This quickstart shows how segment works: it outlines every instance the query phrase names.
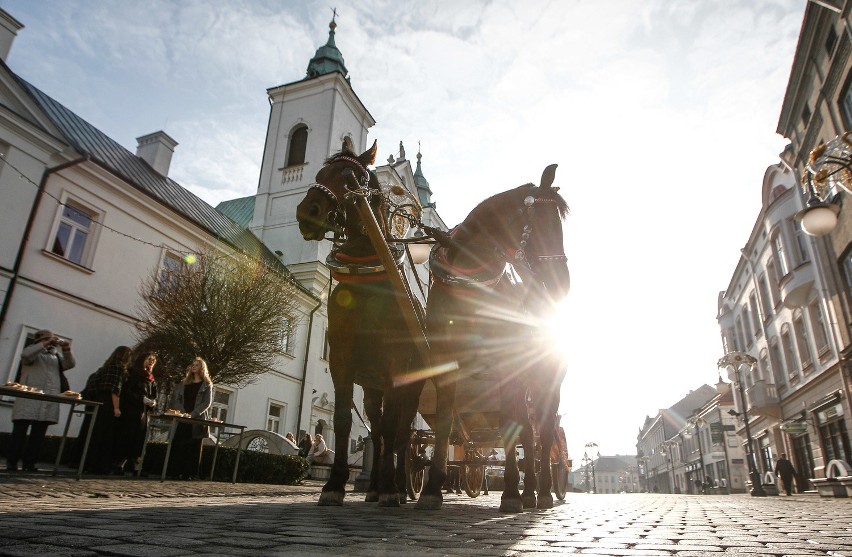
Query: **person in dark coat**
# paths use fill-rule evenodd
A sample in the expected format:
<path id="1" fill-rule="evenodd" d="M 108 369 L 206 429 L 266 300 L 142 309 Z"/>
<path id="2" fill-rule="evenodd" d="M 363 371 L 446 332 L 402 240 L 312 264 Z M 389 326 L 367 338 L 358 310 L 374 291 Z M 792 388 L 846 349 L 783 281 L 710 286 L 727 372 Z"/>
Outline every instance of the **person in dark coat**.
<path id="1" fill-rule="evenodd" d="M 210 419 L 209 410 L 212 404 L 213 386 L 206 362 L 197 356 L 188 367 L 184 379 L 174 387 L 169 408 L 202 420 Z M 197 424 L 178 423 L 173 441 L 173 458 L 169 465 L 175 475 L 182 479 L 197 479 L 200 471 L 203 439 L 209 436 L 209 427 Z"/>
<path id="2" fill-rule="evenodd" d="M 114 451 L 115 433 L 121 413 L 120 398 L 124 376 L 132 354 L 131 348 L 126 346 L 118 346 L 100 368 L 89 377 L 83 393 L 84 398 L 101 403 L 93 428 L 85 468 L 88 472 L 96 474 L 108 474 L 114 472 Z M 90 416 L 86 416 L 81 427 L 78 439 L 84 439 L 90 423 Z"/>
<path id="3" fill-rule="evenodd" d="M 305 432 L 301 440 L 298 444 L 299 452 L 299 456 L 306 458 L 313 445 L 313 440 L 311 434 L 307 432 Z"/>
<path id="4" fill-rule="evenodd" d="M 120 415 L 116 432 L 115 453 L 116 473 L 126 473 L 135 474 L 141 467 L 140 459 L 148 430 L 149 414 L 156 408 L 157 384 L 153 375 L 153 369 L 157 361 L 156 354 L 150 351 L 142 351 L 136 355 L 125 376 L 120 396 Z"/>
<path id="5" fill-rule="evenodd" d="M 59 404 L 23 398 L 17 398 L 14 403 L 12 414 L 13 429 L 7 454 L 6 467 L 7 471 L 18 471 L 18 461 L 21 460 L 25 471 L 37 471 L 36 464 L 49 425 L 57 423 L 59 419 Z M 43 329 L 35 332 L 33 344 L 25 347 L 21 354 L 21 370 L 19 380 L 21 384 L 40 389 L 47 394 L 59 394 L 68 388 L 63 372 L 74 367 L 75 361 L 71 351 L 71 342 L 57 338 L 50 330 Z"/>
<path id="6" fill-rule="evenodd" d="M 787 458 L 786 453 L 782 453 L 775 466 L 775 475 L 781 478 L 785 491 L 788 496 L 792 496 L 793 480 L 796 473 L 795 469 L 792 464 Z"/>

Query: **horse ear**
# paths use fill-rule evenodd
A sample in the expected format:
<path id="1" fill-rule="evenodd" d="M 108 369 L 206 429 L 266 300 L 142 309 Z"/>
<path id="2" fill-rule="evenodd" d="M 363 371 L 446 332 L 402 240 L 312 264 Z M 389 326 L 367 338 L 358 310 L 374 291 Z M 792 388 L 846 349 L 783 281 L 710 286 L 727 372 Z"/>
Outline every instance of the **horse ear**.
<path id="1" fill-rule="evenodd" d="M 354 146 L 350 137 L 349 136 L 345 136 L 342 142 L 342 151 L 347 151 L 351 153 L 354 153 Z"/>
<path id="2" fill-rule="evenodd" d="M 544 169 L 541 179 L 540 186 L 543 189 L 549 188 L 552 184 L 555 178 L 555 174 L 558 164 L 551 164 Z"/>
<path id="3" fill-rule="evenodd" d="M 365 166 L 371 165 L 374 163 L 377 152 L 377 140 L 374 140 L 372 147 L 357 157 Z"/>

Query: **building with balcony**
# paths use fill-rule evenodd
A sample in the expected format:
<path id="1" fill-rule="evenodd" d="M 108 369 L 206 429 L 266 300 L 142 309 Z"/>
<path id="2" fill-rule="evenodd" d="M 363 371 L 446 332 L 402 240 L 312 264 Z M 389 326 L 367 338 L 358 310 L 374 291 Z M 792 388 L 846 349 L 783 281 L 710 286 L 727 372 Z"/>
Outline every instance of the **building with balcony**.
<path id="1" fill-rule="evenodd" d="M 706 384 L 693 391 L 669 408 L 659 410 L 657 416 L 647 417 L 637 436 L 637 466 L 641 490 L 650 492 L 675 493 L 686 492 L 688 483 L 692 478 L 692 473 L 686 474 L 683 455 L 682 441 L 675 441 L 687 426 L 687 420 L 697 409 L 702 408 L 717 396 L 717 390 Z"/>
<path id="2" fill-rule="evenodd" d="M 850 317 L 849 294 L 852 283 L 852 216 L 841 210 L 839 227 L 828 237 L 813 237 L 803 233 L 796 215 L 806 206 L 800 185 L 811 149 L 850 128 L 852 121 L 852 78 L 850 71 L 850 3 L 845 0 L 808 3 L 776 131 L 792 141 L 780 155 L 781 162 L 768 168 L 761 186 L 762 206 L 727 289 L 719 295 L 717 319 L 721 330 L 724 352 L 737 351 L 749 353 L 758 363 L 742 377 L 746 400 L 734 389 L 737 433 L 744 438 L 743 413 L 748 412 L 758 470 L 762 477 L 772 470 L 779 453 L 788 453 L 798 473 L 797 486 L 800 491 L 810 489 L 809 478 L 823 477 L 827 463 L 836 458 L 850 460 L 849 425 L 849 376 L 844 364 L 850 353 Z"/>

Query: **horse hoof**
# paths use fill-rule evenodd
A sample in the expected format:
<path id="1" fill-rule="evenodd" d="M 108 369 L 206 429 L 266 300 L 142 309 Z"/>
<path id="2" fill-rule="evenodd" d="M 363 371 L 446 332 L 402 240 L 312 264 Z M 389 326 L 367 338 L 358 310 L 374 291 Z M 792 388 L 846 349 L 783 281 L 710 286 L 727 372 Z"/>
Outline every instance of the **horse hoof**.
<path id="1" fill-rule="evenodd" d="M 334 492 L 330 491 L 328 492 L 322 492 L 318 502 L 319 506 L 342 506 L 344 497 L 344 492 Z"/>
<path id="2" fill-rule="evenodd" d="M 380 494 L 378 502 L 378 506 L 383 507 L 400 507 L 400 499 L 398 494 L 393 493 L 391 494 Z"/>
<path id="3" fill-rule="evenodd" d="M 535 506 L 539 509 L 552 509 L 554 504 L 552 496 L 540 495 L 537 500 L 537 505 Z"/>
<path id="4" fill-rule="evenodd" d="M 371 503 L 380 501 L 379 500 L 379 495 L 377 491 L 368 491 L 366 494 L 365 498 L 365 502 Z"/>
<path id="5" fill-rule="evenodd" d="M 523 496 L 522 500 L 524 509 L 532 508 L 536 508 L 537 504 L 537 500 L 535 494 L 530 496 Z"/>
<path id="6" fill-rule="evenodd" d="M 500 509 L 499 507 L 500 512 L 511 513 L 519 513 L 523 511 L 523 503 L 521 499 L 506 499 L 501 501 Z"/>
<path id="7" fill-rule="evenodd" d="M 416 503 L 415 508 L 421 510 L 440 510 L 442 506 L 443 501 L 441 495 L 428 495 L 422 494 Z"/>

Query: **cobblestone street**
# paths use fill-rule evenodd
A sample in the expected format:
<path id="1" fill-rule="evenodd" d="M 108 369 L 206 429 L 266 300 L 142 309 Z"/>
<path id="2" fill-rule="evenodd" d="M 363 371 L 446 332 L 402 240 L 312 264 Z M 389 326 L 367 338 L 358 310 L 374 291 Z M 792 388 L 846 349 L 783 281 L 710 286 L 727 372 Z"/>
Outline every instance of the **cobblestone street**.
<path id="1" fill-rule="evenodd" d="M 0 532 L 4 533 L 0 556 L 55 556 L 326 555 L 383 556 L 444 555 L 554 555 L 567 554 L 633 556 L 808 555 L 852 556 L 852 500 L 808 496 L 753 498 L 746 495 L 708 496 L 641 494 L 603 495 L 571 494 L 552 510 L 509 515 L 498 513 L 499 491 L 475 499 L 451 494 L 440 512 L 420 512 L 411 503 L 398 509 L 381 509 L 352 493 L 343 507 L 317 507 L 320 485 L 287 486 L 119 479 L 82 479 L 33 475 L 0 475 Z"/>

